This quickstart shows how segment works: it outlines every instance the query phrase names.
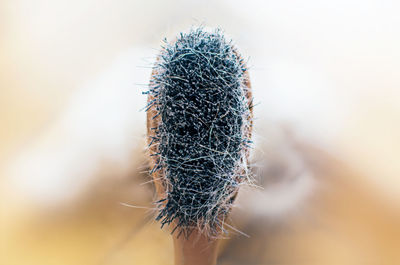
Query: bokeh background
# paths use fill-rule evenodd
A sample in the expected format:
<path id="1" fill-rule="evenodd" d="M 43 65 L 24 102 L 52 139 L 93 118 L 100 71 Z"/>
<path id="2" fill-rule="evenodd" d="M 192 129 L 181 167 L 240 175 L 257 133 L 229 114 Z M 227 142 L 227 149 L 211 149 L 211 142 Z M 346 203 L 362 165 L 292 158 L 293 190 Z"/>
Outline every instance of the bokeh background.
<path id="1" fill-rule="evenodd" d="M 163 38 L 173 39 L 175 35 L 194 26 L 220 27 L 233 39 L 245 58 L 249 59 L 250 74 L 256 103 L 254 148 L 252 158 L 253 171 L 259 187 L 242 188 L 230 224 L 242 233 L 231 231 L 229 237 L 222 242 L 218 264 L 372 264 L 400 264 L 400 45 L 400 2 L 395 0 L 307 0 L 255 1 L 219 0 L 126 1 L 70 0 L 1 0 L 0 8 L 0 264 L 14 265 L 81 264 L 173 264 L 172 242 L 167 231 L 162 231 L 154 220 L 154 190 L 147 173 L 145 146 L 145 98 L 142 94 L 150 77 L 151 68 Z"/>

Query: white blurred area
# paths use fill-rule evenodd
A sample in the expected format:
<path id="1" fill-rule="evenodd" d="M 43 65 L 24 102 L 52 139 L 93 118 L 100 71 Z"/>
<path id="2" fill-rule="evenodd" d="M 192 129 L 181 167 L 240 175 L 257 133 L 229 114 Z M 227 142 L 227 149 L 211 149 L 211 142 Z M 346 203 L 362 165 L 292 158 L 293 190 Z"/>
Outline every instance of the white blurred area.
<path id="1" fill-rule="evenodd" d="M 400 204 L 400 161 L 400 48 L 400 2 L 393 0 L 351 1 L 237 1 L 183 1 L 93 1 L 43 1 L 14 0 L 1 2 L 0 73 L 1 148 L 0 158 L 3 165 L 5 194 L 18 196 L 31 203 L 57 205 L 76 199 L 96 180 L 96 173 L 104 163 L 111 163 L 121 171 L 128 170 L 135 158 L 132 152 L 142 146 L 145 133 L 144 107 L 146 98 L 141 93 L 149 79 L 152 63 L 163 38 L 173 39 L 175 35 L 195 25 L 203 24 L 210 27 L 221 27 L 235 42 L 244 56 L 249 58 L 250 75 L 256 104 L 254 123 L 262 144 L 275 146 L 268 130 L 282 125 L 291 127 L 298 137 L 325 150 L 361 171 L 366 179 L 358 180 L 374 188 L 373 192 L 395 205 Z M 288 208 L 295 208 L 295 203 L 312 190 L 313 180 L 305 171 L 300 171 L 301 181 L 274 198 L 280 202 L 265 206 L 267 216 Z M 282 142 L 277 153 L 285 154 L 296 163 L 300 163 Z M 273 192 L 260 195 L 256 200 L 274 202 Z"/>
<path id="2" fill-rule="evenodd" d="M 135 82 L 145 83 L 150 75 L 149 68 L 137 67 L 142 63 L 139 59 L 146 54 L 143 50 L 133 49 L 121 54 L 102 74 L 78 88 L 73 94 L 64 108 L 54 122 L 44 128 L 43 132 L 21 151 L 11 165 L 8 174 L 12 186 L 28 197 L 42 204 L 56 205 L 65 201 L 72 200 L 82 192 L 85 187 L 95 180 L 96 175 L 102 168 L 102 163 L 107 162 L 115 163 L 118 169 L 115 175 L 116 179 L 120 173 L 129 169 L 131 164 L 137 165 L 132 159 L 132 152 L 138 148 L 143 142 L 145 123 L 143 112 L 147 100 L 136 87 Z"/>

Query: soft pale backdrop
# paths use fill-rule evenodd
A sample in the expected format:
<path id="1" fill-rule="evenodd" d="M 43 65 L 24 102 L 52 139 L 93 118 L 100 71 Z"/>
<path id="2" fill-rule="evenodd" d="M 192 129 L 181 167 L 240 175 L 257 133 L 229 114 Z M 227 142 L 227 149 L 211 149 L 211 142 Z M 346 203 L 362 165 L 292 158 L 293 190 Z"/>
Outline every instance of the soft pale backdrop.
<path id="1" fill-rule="evenodd" d="M 400 257 L 395 248 L 400 244 L 400 74 L 400 2 L 392 0 L 348 1 L 201 1 L 195 0 L 147 1 L 53 1 L 1 0 L 0 5 L 0 202 L 1 264 L 164 264 L 172 264 L 172 248 L 167 232 L 160 230 L 158 224 L 142 219 L 152 213 L 152 187 L 145 173 L 144 135 L 145 97 L 141 94 L 146 88 L 153 62 L 163 38 L 173 39 L 177 33 L 195 24 L 222 28 L 235 42 L 249 63 L 256 105 L 254 167 L 256 177 L 265 189 L 241 191 L 237 208 L 232 215 L 233 223 L 251 238 L 235 235 L 224 243 L 221 252 L 220 264 L 400 264 Z M 146 210 L 122 206 L 120 202 L 151 208 Z"/>

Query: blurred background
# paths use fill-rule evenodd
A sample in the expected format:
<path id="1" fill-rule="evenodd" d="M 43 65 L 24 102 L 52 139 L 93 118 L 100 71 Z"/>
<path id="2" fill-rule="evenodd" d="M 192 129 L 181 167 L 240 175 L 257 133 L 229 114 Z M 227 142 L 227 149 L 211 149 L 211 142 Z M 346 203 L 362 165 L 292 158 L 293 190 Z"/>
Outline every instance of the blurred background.
<path id="1" fill-rule="evenodd" d="M 222 242 L 218 264 L 385 264 L 400 264 L 400 70 L 400 2 L 394 0 L 278 1 L 198 0 L 94 1 L 1 0 L 0 8 L 0 263 L 9 265 L 30 264 L 174 264 L 171 236 L 154 221 L 154 190 L 147 173 L 145 146 L 145 97 L 141 93 L 146 90 L 152 66 L 163 38 L 170 39 L 193 26 L 221 27 L 233 40 L 248 62 L 255 100 L 255 130 L 252 168 L 259 188 L 243 187 L 231 216 L 231 225 L 249 237 L 234 231 Z"/>

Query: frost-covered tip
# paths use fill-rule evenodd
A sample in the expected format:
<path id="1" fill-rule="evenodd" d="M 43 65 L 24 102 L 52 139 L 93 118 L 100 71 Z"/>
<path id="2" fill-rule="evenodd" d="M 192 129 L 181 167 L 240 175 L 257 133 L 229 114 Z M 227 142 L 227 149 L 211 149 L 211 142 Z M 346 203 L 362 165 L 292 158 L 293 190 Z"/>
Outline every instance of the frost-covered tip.
<path id="1" fill-rule="evenodd" d="M 181 33 L 173 43 L 165 42 L 155 64 L 149 90 L 148 115 L 149 128 L 149 150 L 155 162 L 151 174 L 159 174 L 162 178 L 163 197 L 158 201 L 159 213 L 156 219 L 161 221 L 162 225 L 173 223 L 175 229 L 185 233 L 196 227 L 211 235 L 215 235 L 223 229 L 222 224 L 231 207 L 239 186 L 249 178 L 247 159 L 251 135 L 252 115 L 252 101 L 247 71 L 245 63 L 230 41 L 226 40 L 221 30 L 209 32 L 200 27 L 185 33 Z"/>

